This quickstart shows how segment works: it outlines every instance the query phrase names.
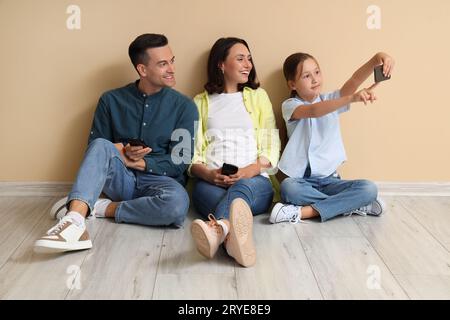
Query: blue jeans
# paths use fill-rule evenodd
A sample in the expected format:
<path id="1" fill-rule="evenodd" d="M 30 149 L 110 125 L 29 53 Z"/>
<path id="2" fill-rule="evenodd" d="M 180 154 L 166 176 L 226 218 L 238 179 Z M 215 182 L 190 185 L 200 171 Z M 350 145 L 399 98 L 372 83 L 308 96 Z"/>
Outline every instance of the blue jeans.
<path id="1" fill-rule="evenodd" d="M 242 179 L 238 181 L 233 185 L 227 189 L 211 184 L 201 179 L 197 179 L 194 188 L 192 197 L 194 206 L 199 213 L 206 218 L 211 212 L 218 219 L 224 218 L 228 219 L 231 202 L 236 198 L 240 198 L 246 201 L 252 211 L 253 215 L 257 215 L 267 212 L 272 202 L 273 196 L 273 190 L 272 185 L 269 179 L 260 175 L 249 179 Z"/>
<path id="2" fill-rule="evenodd" d="M 315 178 L 311 177 L 297 178 L 286 178 L 281 184 L 281 198 L 283 202 L 300 206 L 311 206 L 319 212 L 322 222 L 342 214 L 350 212 L 361 207 L 369 204 L 377 198 L 377 187 L 373 182 L 366 180 L 341 180 L 339 176 L 334 175 L 324 178 Z"/>
<path id="3" fill-rule="evenodd" d="M 169 225 L 182 226 L 189 207 L 189 198 L 183 186 L 170 177 L 154 175 L 143 172 L 131 170 L 126 167 L 120 154 L 112 142 L 100 138 L 92 141 L 89 145 L 68 199 L 68 203 L 73 200 L 80 200 L 87 204 L 90 212 L 102 191 L 114 202 L 120 202 L 115 213 L 115 222 L 157 226 L 165 226 Z"/>

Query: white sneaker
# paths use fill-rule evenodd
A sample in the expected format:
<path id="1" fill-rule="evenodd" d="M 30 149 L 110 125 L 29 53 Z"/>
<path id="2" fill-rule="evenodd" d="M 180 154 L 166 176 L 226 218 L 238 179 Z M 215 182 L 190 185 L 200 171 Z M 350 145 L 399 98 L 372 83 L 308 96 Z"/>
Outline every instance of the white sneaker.
<path id="1" fill-rule="evenodd" d="M 56 202 L 52 207 L 50 211 L 50 215 L 52 219 L 61 219 L 66 215 L 68 211 L 66 207 L 66 202 L 67 204 L 68 197 L 64 197 Z M 101 204 L 103 206 L 107 200 L 109 201 L 108 204 L 112 201 L 108 199 L 102 199 L 99 198 L 94 205 L 93 211 L 92 212 L 89 216 L 88 218 L 95 217 L 104 217 L 104 215 L 97 215 L 96 212 L 96 207 Z"/>
<path id="2" fill-rule="evenodd" d="M 300 221 L 301 217 L 301 206 L 289 205 L 281 203 L 277 203 L 273 208 L 270 216 L 269 221 L 274 224 L 276 223 L 285 222 L 297 223 Z"/>
<path id="3" fill-rule="evenodd" d="M 362 216 L 370 215 L 375 216 L 379 216 L 387 210 L 386 207 L 385 203 L 379 198 L 376 199 L 376 200 L 369 204 L 353 211 L 349 213 L 345 213 L 344 216 L 351 216 L 353 213 Z"/>
<path id="4" fill-rule="evenodd" d="M 66 207 L 66 205 L 68 197 L 64 197 L 56 202 L 52 207 L 50 210 L 50 215 L 52 219 L 61 219 L 65 216 L 68 211 Z"/>
<path id="5" fill-rule="evenodd" d="M 52 253 L 68 251 L 88 249 L 92 247 L 92 243 L 90 239 L 85 224 L 81 227 L 75 224 L 73 220 L 69 216 L 65 216 L 52 228 L 48 230 L 46 235 L 37 240 L 34 245 L 34 251 L 38 253 Z"/>

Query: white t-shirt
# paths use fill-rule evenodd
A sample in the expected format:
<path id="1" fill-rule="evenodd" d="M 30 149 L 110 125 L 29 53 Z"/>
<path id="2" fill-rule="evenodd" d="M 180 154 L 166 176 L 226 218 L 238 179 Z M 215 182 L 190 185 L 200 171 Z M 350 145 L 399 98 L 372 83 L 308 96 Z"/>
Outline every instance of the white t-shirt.
<path id="1" fill-rule="evenodd" d="M 215 94 L 209 95 L 209 107 L 206 137 L 209 143 L 206 153 L 207 166 L 214 169 L 222 167 L 224 163 L 232 164 L 241 168 L 256 162 L 257 158 L 257 144 L 254 135 L 254 127 L 250 116 L 244 104 L 242 92 L 227 94 Z"/>

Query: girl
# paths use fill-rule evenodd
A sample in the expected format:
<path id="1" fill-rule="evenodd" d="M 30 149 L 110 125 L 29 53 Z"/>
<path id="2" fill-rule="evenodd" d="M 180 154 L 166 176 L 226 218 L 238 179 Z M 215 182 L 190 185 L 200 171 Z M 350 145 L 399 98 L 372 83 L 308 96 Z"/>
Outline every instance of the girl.
<path id="1" fill-rule="evenodd" d="M 192 224 L 191 232 L 199 253 L 211 259 L 224 241 L 227 253 L 243 266 L 248 267 L 256 263 L 256 254 L 252 237 L 252 216 L 266 212 L 271 205 L 274 192 L 267 171 L 276 167 L 279 158 L 280 144 L 271 103 L 266 92 L 259 87 L 255 69 L 248 45 L 244 40 L 236 38 L 220 38 L 213 46 L 210 52 L 207 69 L 208 80 L 205 86 L 206 91 L 193 98 L 199 110 L 199 120 L 193 160 L 188 172 L 192 176 L 197 177 L 192 196 L 194 206 L 200 214 L 210 220 L 206 222 L 197 218 Z M 225 164 L 232 164 L 238 168 L 237 173 L 225 173 L 222 168 Z"/>
<path id="2" fill-rule="evenodd" d="M 317 60 L 309 54 L 295 52 L 285 60 L 283 70 L 288 86 L 291 90 L 291 97 L 282 103 L 282 111 L 289 139 L 279 164 L 279 169 L 288 176 L 281 184 L 281 198 L 283 202 L 275 205 L 271 213 L 270 222 L 275 223 L 286 221 L 296 221 L 320 216 L 322 222 L 342 214 L 349 215 L 354 212 L 363 215 L 380 215 L 385 209 L 383 202 L 377 198 L 377 188 L 374 183 L 366 180 L 356 180 L 350 181 L 342 180 L 336 171 L 339 166 L 346 158 L 339 127 L 339 114 L 349 110 L 350 104 L 358 102 L 371 103 L 377 99 L 373 91 L 377 84 L 357 92 L 358 87 L 372 74 L 375 66 L 383 65 L 383 75 L 390 76 L 394 66 L 394 60 L 386 53 L 378 53 L 354 73 L 341 89 L 331 93 L 320 94 L 323 82 L 321 71 Z"/>

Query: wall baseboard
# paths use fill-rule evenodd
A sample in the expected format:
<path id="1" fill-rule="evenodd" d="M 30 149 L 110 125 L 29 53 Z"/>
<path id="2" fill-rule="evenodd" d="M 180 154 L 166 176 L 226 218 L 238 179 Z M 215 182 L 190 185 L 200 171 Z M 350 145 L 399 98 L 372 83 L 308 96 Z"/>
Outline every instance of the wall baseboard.
<path id="1" fill-rule="evenodd" d="M 73 182 L 0 182 L 0 196 L 4 197 L 8 196 L 9 197 L 30 196 L 28 197 L 48 196 L 48 197 L 52 196 L 56 197 L 61 196 L 66 196 L 70 192 Z"/>
<path id="2" fill-rule="evenodd" d="M 417 196 L 450 196 L 450 182 L 388 182 L 375 182 L 378 186 L 380 195 L 394 195 Z"/>
<path id="3" fill-rule="evenodd" d="M 70 191 L 72 186 L 72 182 L 0 182 L 0 196 L 4 197 L 35 196 L 41 196 L 54 197 L 67 195 Z M 380 195 L 393 196 L 397 195 L 412 196 L 450 196 L 450 182 L 429 182 L 425 183 L 421 182 L 375 182 L 378 186 Z"/>

